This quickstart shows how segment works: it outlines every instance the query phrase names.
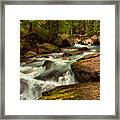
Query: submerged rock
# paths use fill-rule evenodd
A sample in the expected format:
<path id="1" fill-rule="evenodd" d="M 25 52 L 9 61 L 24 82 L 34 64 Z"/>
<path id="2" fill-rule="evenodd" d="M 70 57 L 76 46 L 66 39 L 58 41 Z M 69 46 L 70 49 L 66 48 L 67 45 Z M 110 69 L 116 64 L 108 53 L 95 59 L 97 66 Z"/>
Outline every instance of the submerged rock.
<path id="1" fill-rule="evenodd" d="M 39 97 L 39 100 L 59 100 L 57 99 L 66 100 L 99 100 L 100 98 L 100 82 L 85 82 L 87 83 L 82 83 L 70 85 L 63 86 L 59 86 L 49 91 L 46 91 L 42 93 L 42 97 Z"/>
<path id="2" fill-rule="evenodd" d="M 59 78 L 59 76 L 63 76 L 64 73 L 68 71 L 68 69 L 64 69 L 56 68 L 57 67 L 53 68 L 49 70 L 48 70 L 36 77 L 34 78 L 36 79 L 45 81 L 49 80 L 47 81 L 56 81 L 57 82 Z"/>
<path id="3" fill-rule="evenodd" d="M 64 58 L 67 57 L 77 55 L 79 55 L 83 53 L 83 51 L 76 50 L 76 51 L 67 52 L 63 53 L 62 57 Z"/>
<path id="4" fill-rule="evenodd" d="M 72 56 L 71 52 L 67 52 L 63 53 L 62 57 L 67 57 Z"/>
<path id="5" fill-rule="evenodd" d="M 90 49 L 86 47 L 82 47 L 77 50 L 81 51 L 89 51 Z"/>
<path id="6" fill-rule="evenodd" d="M 86 82 L 95 81 L 99 81 L 100 79 L 100 54 L 89 54 L 91 55 L 87 55 L 82 58 L 78 60 L 74 63 L 71 65 L 71 68 L 73 72 L 75 75 L 76 79 L 80 82 Z"/>
<path id="7" fill-rule="evenodd" d="M 55 65 L 53 61 L 47 60 L 43 63 L 42 67 L 46 69 L 47 70 L 53 67 L 55 66 L 53 65 Z"/>

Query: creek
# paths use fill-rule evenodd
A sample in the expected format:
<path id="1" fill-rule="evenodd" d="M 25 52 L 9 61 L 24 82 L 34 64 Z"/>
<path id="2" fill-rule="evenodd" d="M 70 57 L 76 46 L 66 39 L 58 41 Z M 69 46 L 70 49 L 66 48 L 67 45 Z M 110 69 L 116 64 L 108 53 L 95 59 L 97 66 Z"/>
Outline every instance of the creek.
<path id="1" fill-rule="evenodd" d="M 71 69 L 71 64 L 75 62 L 77 60 L 86 55 L 95 53 L 99 51 L 100 50 L 100 46 L 95 46 L 75 44 L 73 47 L 69 48 L 63 48 L 63 52 L 59 53 L 52 53 L 45 56 L 34 58 L 30 58 L 35 61 L 33 61 L 28 63 L 21 63 L 20 68 L 20 73 L 21 87 L 22 91 L 20 95 L 20 99 L 23 100 L 35 100 L 39 98 L 42 94 L 42 92 L 51 90 L 52 89 L 58 86 L 64 85 L 75 84 L 79 82 L 75 79 L 75 78 L 74 74 Z M 70 53 L 73 51 L 77 50 L 79 48 L 83 48 L 81 47 L 86 47 L 90 49 L 90 51 L 84 52 L 82 54 L 74 55 L 64 58 L 63 55 L 65 52 Z"/>

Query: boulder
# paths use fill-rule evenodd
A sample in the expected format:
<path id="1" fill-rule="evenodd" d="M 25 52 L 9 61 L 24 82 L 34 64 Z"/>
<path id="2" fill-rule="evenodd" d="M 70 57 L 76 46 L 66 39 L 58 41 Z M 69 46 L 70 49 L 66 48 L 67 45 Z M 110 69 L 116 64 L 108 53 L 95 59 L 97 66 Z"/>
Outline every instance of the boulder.
<path id="1" fill-rule="evenodd" d="M 38 47 L 38 54 L 46 54 L 51 53 L 51 51 L 44 49 L 40 47 Z"/>
<path id="2" fill-rule="evenodd" d="M 55 65 L 53 61 L 47 60 L 43 63 L 42 67 L 46 69 L 47 70 L 53 67 L 55 66 L 53 65 Z"/>
<path id="3" fill-rule="evenodd" d="M 82 51 L 76 50 L 78 51 L 72 51 L 71 54 L 74 55 L 79 55 L 83 53 L 83 51 Z"/>
<path id="4" fill-rule="evenodd" d="M 64 39 L 62 42 L 62 47 L 70 47 L 71 45 L 70 41 L 68 39 Z"/>
<path id="5" fill-rule="evenodd" d="M 24 56 L 26 58 L 36 57 L 38 55 L 36 53 L 32 51 L 29 51 L 25 53 Z"/>
<path id="6" fill-rule="evenodd" d="M 66 52 L 64 53 L 63 53 L 62 57 L 67 57 L 72 56 L 72 53 L 70 52 Z"/>
<path id="7" fill-rule="evenodd" d="M 26 80 L 20 79 L 20 94 L 22 94 L 24 92 L 28 92 L 29 86 L 28 81 Z"/>
<path id="8" fill-rule="evenodd" d="M 63 56 L 63 60 L 71 60 L 70 56 L 77 55 L 79 55 L 83 53 L 83 51 L 79 51 L 77 50 L 75 51 L 67 52 L 63 53 L 62 58 Z"/>
<path id="9" fill-rule="evenodd" d="M 100 38 L 96 35 L 95 35 L 91 37 L 92 40 L 94 45 L 99 45 L 100 43 Z"/>
<path id="10" fill-rule="evenodd" d="M 26 66 L 28 67 L 21 67 L 20 72 L 25 73 L 23 74 L 28 74 L 32 72 L 33 72 L 33 68 L 30 66 Z"/>
<path id="11" fill-rule="evenodd" d="M 83 51 L 76 50 L 76 51 L 67 52 L 63 53 L 62 57 L 67 57 L 75 55 L 78 55 L 83 53 Z"/>
<path id="12" fill-rule="evenodd" d="M 77 50 L 81 51 L 89 51 L 90 49 L 86 47 L 82 47 Z"/>
<path id="13" fill-rule="evenodd" d="M 90 38 L 83 40 L 81 44 L 86 45 L 93 45 L 93 40 Z"/>
<path id="14" fill-rule="evenodd" d="M 48 53 L 59 52 L 59 48 L 56 46 L 49 43 L 42 43 L 44 44 L 40 44 L 38 47 L 38 53 L 41 54 Z"/>
<path id="15" fill-rule="evenodd" d="M 58 82 L 59 77 L 62 76 L 64 76 L 62 75 L 70 69 L 68 68 L 67 67 L 63 69 L 63 68 L 53 65 L 55 66 L 53 67 L 50 66 L 50 69 L 45 71 L 41 74 L 35 77 L 35 79 L 41 80 L 44 81 L 53 81 Z M 53 62 L 52 64 L 54 64 Z M 50 64 L 51 64 L 51 63 L 50 62 Z"/>
<path id="16" fill-rule="evenodd" d="M 87 39 L 82 40 L 81 44 L 88 45 L 100 45 L 100 36 L 95 35 Z"/>
<path id="17" fill-rule="evenodd" d="M 86 82 L 95 81 L 99 81 L 100 79 L 100 54 L 90 54 L 92 55 L 87 55 L 73 63 L 71 66 L 71 68 L 75 75 L 76 79 L 80 82 Z"/>
<path id="18" fill-rule="evenodd" d="M 80 83 L 76 84 L 68 85 L 59 86 L 51 90 L 43 92 L 42 95 L 42 97 L 39 97 L 39 100 L 42 100 L 40 99 L 45 100 L 99 100 L 100 98 L 100 82 L 98 81 L 96 82 L 92 82 Z"/>
<path id="19" fill-rule="evenodd" d="M 64 34 L 59 34 L 57 38 L 55 40 L 54 39 L 52 43 L 57 46 L 60 47 L 65 47 L 63 48 L 67 47 L 70 47 L 74 45 L 75 43 L 75 39 L 73 39 L 70 35 Z"/>

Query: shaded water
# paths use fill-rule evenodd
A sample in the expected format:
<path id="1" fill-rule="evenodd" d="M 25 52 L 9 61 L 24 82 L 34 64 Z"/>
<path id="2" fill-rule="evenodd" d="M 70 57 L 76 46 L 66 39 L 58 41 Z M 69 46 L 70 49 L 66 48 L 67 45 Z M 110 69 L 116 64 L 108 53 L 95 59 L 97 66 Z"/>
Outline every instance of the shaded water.
<path id="1" fill-rule="evenodd" d="M 21 87 L 23 91 L 21 92 L 20 97 L 21 100 L 25 100 L 25 99 L 29 100 L 38 99 L 43 91 L 47 91 L 52 89 L 56 87 L 57 86 L 73 84 L 77 83 L 77 81 L 75 79 L 74 74 L 71 69 L 71 64 L 75 62 L 75 61 L 88 54 L 96 53 L 100 48 L 99 46 L 91 46 L 85 45 L 75 44 L 75 46 L 70 49 L 64 49 L 64 52 L 70 52 L 76 50 L 72 48 L 76 48 L 87 47 L 92 50 L 89 52 L 85 52 L 81 54 L 77 55 L 69 56 L 69 58 L 67 59 L 63 59 L 62 55 L 64 54 L 62 53 L 53 53 L 48 55 L 48 58 L 44 57 L 36 58 L 32 58 L 36 61 L 26 64 L 21 64 L 20 71 Z"/>

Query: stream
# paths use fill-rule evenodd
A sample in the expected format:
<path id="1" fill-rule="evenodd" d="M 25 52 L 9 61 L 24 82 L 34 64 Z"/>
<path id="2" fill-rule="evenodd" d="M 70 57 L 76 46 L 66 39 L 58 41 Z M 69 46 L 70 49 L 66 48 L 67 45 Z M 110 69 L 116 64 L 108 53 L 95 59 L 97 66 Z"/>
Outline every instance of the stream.
<path id="1" fill-rule="evenodd" d="M 75 44 L 74 46 L 68 49 L 66 48 L 63 49 L 63 52 L 59 53 L 52 53 L 47 56 L 45 56 L 34 58 L 30 58 L 34 60 L 33 62 L 25 63 L 21 63 L 20 68 L 20 76 L 21 84 L 20 88 L 22 91 L 20 95 L 20 99 L 23 100 L 35 100 L 39 98 L 42 94 L 42 92 L 50 90 L 58 86 L 64 85 L 75 84 L 79 82 L 75 79 L 75 78 L 74 74 L 71 69 L 71 64 L 75 62 L 77 60 L 86 55 L 95 53 L 99 51 L 100 50 L 100 46 L 95 46 Z M 81 47 L 86 47 L 90 49 L 90 51 L 86 52 L 81 53 L 83 54 L 69 56 L 68 59 L 63 59 L 63 56 L 64 52 L 68 52 L 69 53 L 72 51 L 74 51 L 79 48 L 83 48 Z"/>

